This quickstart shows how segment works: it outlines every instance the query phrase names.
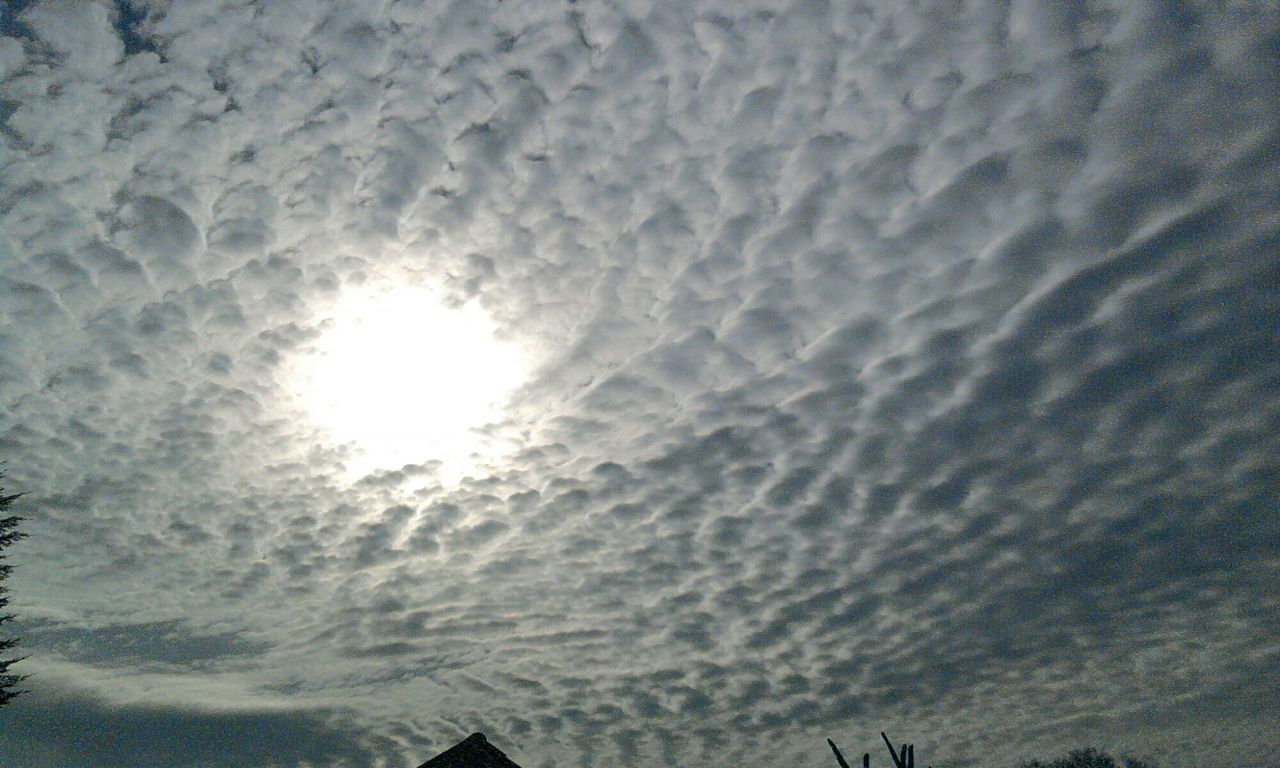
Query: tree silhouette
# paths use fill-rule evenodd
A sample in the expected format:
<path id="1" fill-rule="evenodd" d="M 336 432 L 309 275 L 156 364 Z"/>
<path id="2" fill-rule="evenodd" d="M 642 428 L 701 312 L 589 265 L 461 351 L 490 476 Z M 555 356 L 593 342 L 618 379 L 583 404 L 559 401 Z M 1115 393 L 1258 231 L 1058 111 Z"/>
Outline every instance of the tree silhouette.
<path id="1" fill-rule="evenodd" d="M 1038 760 L 1022 763 L 1018 768 L 1122 768 L 1120 764 L 1110 755 L 1095 748 L 1090 747 L 1071 751 L 1066 757 L 1059 758 L 1047 763 Z M 1154 764 L 1137 758 L 1125 756 L 1123 760 L 1123 768 L 1157 768 Z"/>
<path id="2" fill-rule="evenodd" d="M 14 566 L 4 562 L 6 556 L 4 552 L 9 546 L 26 537 L 25 533 L 20 532 L 17 528 L 24 518 L 14 515 L 3 515 L 9 508 L 23 493 L 5 495 L 3 486 L 0 487 L 0 518 L 0 582 L 7 578 Z M 12 665 L 21 661 L 22 657 L 0 657 L 0 706 L 5 705 L 23 691 L 16 688 L 28 675 L 13 674 L 9 671 Z M 18 638 L 11 638 L 0 635 L 0 654 L 7 652 L 18 643 Z M 0 612 L 8 605 L 9 601 L 7 588 L 0 584 Z M 12 614 L 0 613 L 0 626 L 14 617 Z M 4 473 L 0 470 L 0 480 Z"/>
<path id="3" fill-rule="evenodd" d="M 1123 766 L 1105 752 L 1091 747 L 1072 751 L 1066 756 L 1047 763 L 1037 760 L 1022 763 L 1018 768 L 1157 768 L 1156 764 L 1133 757 L 1122 756 Z M 897 750 L 885 733 L 881 731 L 881 737 L 887 747 L 895 768 L 914 768 L 914 744 L 902 744 Z M 850 768 L 849 764 L 831 738 L 826 740 L 833 752 L 840 768 Z M 862 762 L 863 768 L 870 768 L 870 753 L 864 753 Z"/>

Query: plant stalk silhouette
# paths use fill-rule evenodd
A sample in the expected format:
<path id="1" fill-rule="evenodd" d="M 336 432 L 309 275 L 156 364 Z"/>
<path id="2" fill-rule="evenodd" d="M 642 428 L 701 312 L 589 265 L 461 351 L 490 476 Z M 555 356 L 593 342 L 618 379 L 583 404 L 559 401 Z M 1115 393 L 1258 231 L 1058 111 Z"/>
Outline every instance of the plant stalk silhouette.
<path id="1" fill-rule="evenodd" d="M 897 751 L 883 730 L 880 735 L 884 741 L 896 768 L 914 768 L 914 744 L 903 744 Z M 827 742 L 832 750 L 840 768 L 849 768 L 848 764 L 835 743 L 828 737 Z M 870 753 L 863 753 L 863 768 L 870 768 Z"/>

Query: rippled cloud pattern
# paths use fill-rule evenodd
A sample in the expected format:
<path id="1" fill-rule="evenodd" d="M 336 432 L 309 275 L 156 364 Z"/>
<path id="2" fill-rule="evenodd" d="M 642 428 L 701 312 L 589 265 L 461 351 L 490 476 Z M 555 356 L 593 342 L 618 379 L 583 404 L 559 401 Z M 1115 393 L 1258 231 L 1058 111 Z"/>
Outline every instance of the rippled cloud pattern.
<path id="1" fill-rule="evenodd" d="M 523 765 L 828 765 L 825 736 L 870 751 L 881 728 L 915 742 L 931 765 L 1002 765 L 1091 743 L 1176 764 L 1264 766 L 1280 755 L 1280 606 L 1274 580 L 1280 557 L 1280 128 L 1280 17 L 1273 2 L 823 2 L 307 2 L 53 0 L 9 3 L 0 24 L 0 455 L 28 520 L 10 581 L 33 690 L 0 713 L 3 765 L 412 766 L 476 729 Z M 316 343 L 339 296 L 389 275 L 418 275 L 455 303 L 476 302 L 535 365 L 492 432 L 513 443 L 512 453 L 450 483 L 432 457 L 350 478 L 350 448 L 327 440 L 289 392 L 290 370 Z M 405 328 L 403 355 L 415 355 L 421 329 Z"/>

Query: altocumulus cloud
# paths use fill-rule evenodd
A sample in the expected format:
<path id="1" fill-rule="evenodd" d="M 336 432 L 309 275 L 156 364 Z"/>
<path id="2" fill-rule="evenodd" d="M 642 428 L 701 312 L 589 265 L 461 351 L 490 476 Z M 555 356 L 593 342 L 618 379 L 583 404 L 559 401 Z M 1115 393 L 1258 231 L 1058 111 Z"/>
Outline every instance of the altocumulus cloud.
<path id="1" fill-rule="evenodd" d="M 0 761 L 7 765 L 410 765 L 475 729 L 530 765 L 824 763 L 822 737 L 908 733 L 938 759 L 995 764 L 1091 742 L 1204 765 L 1264 765 L 1280 752 L 1276 590 L 1280 369 L 1278 231 L 1280 24 L 1273 2 L 619 2 L 64 2 L 8 3 L 0 21 L 0 454 L 31 518 L 12 585 L 37 691 L 3 711 Z M 423 275 L 454 302 L 477 300 L 537 364 L 495 429 L 514 436 L 515 453 L 455 484 L 442 481 L 431 456 L 351 481 L 344 447 L 330 444 L 291 398 L 288 370 L 322 333 L 324 313 L 346 289 L 402 272 Z"/>

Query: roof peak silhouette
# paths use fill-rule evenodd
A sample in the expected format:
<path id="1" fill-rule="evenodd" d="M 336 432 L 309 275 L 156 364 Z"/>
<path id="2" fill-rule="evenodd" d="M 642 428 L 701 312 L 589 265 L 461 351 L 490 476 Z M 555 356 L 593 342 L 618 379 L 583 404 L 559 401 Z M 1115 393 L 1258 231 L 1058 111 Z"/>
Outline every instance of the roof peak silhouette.
<path id="1" fill-rule="evenodd" d="M 418 768 L 521 768 L 517 764 L 510 760 L 503 752 L 492 745 L 483 733 L 475 732 L 453 746 L 422 764 Z"/>

